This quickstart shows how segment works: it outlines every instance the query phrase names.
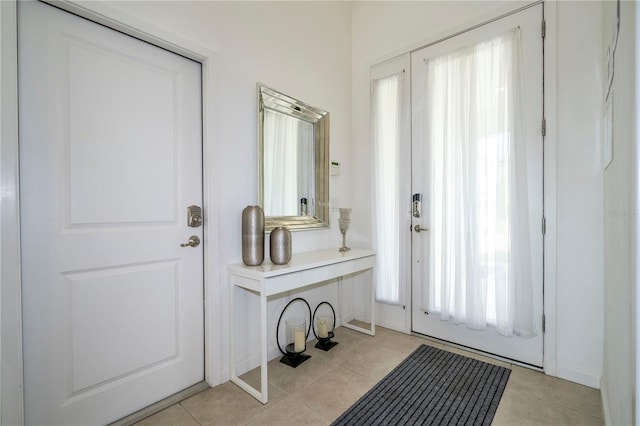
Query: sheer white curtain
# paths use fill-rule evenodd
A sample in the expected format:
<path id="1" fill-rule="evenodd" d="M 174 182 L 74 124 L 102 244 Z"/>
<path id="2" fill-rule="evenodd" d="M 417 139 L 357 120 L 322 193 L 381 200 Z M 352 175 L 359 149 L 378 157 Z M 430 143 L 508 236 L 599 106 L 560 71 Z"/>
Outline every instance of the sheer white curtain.
<path id="1" fill-rule="evenodd" d="M 297 215 L 299 203 L 298 196 L 298 168 L 297 164 L 298 154 L 298 148 L 297 143 L 299 131 L 299 120 L 287 115 L 264 108 L 264 154 L 265 158 L 264 165 L 264 212 L 270 216 L 288 216 Z"/>
<path id="2" fill-rule="evenodd" d="M 402 211 L 408 209 L 409 203 L 405 202 L 406 208 L 402 210 L 400 190 L 401 168 L 401 141 L 403 129 L 403 89 L 404 73 L 399 73 L 385 78 L 374 80 L 372 84 L 372 108 L 371 112 L 374 159 L 374 201 L 373 206 L 374 226 L 374 248 L 377 253 L 377 265 L 375 269 L 376 299 L 381 302 L 400 304 L 404 299 L 401 283 L 405 280 L 407 271 L 401 267 L 401 260 L 407 229 L 400 230 Z M 409 193 L 401 196 L 408 197 Z"/>
<path id="3" fill-rule="evenodd" d="M 442 320 L 452 320 L 473 329 L 484 329 L 489 324 L 495 325 L 499 334 L 527 337 L 536 335 L 533 317 L 532 287 L 527 192 L 526 148 L 523 127 L 522 77 L 519 29 L 515 29 L 481 43 L 427 61 L 427 123 L 428 139 L 431 149 L 431 192 L 430 289 L 426 303 L 430 310 L 440 312 Z"/>
<path id="4" fill-rule="evenodd" d="M 297 195 L 298 209 L 300 205 L 301 198 L 306 198 L 308 206 L 308 214 L 313 216 L 315 211 L 315 190 L 314 186 L 315 180 L 314 147 L 314 131 L 313 124 L 298 119 L 298 157 L 297 161 L 298 167 L 298 182 Z M 301 214 L 299 210 L 297 214 Z"/>

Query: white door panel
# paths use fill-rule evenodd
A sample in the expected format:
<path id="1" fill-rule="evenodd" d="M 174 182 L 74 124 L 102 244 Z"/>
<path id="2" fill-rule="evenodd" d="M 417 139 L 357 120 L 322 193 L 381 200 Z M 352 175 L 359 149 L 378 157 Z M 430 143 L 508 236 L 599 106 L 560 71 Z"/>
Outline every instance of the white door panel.
<path id="1" fill-rule="evenodd" d="M 71 226 L 79 224 L 173 222 L 177 220 L 176 166 L 174 162 L 176 147 L 174 115 L 178 106 L 175 102 L 173 90 L 179 86 L 178 75 L 167 69 L 157 67 L 151 68 L 150 64 L 74 40 L 69 40 L 69 126 Z M 155 157 L 151 167 L 140 167 L 151 152 Z M 101 114 L 109 114 L 110 120 L 96 120 Z M 135 160 L 121 165 L 122 156 Z M 155 119 L 158 125 L 149 126 Z M 136 92 L 139 96 L 131 97 Z"/>
<path id="2" fill-rule="evenodd" d="M 386 193 L 376 210 L 384 204 L 388 208 L 393 208 L 387 197 L 397 197 L 401 200 L 398 215 L 387 215 L 386 225 L 375 224 L 374 233 L 380 234 L 391 229 L 398 229 L 398 250 L 395 252 L 386 245 L 386 253 L 382 256 L 383 248 L 377 247 L 378 253 L 377 262 L 383 262 L 389 264 L 397 264 L 397 276 L 377 277 L 377 279 L 387 279 L 386 284 L 392 287 L 397 286 L 398 299 L 395 303 L 387 300 L 376 302 L 376 323 L 385 327 L 406 333 L 411 332 L 410 301 L 411 297 L 410 278 L 411 257 L 410 234 L 407 234 L 411 224 L 411 204 L 407 201 L 407 195 L 411 190 L 411 166 L 410 117 L 403 114 L 398 137 L 397 161 L 392 161 L 387 157 L 379 163 L 376 158 L 376 173 L 385 173 L 382 168 L 381 163 L 388 168 L 386 172 L 395 176 L 397 180 L 397 186 Z M 373 104 L 376 91 L 374 81 L 383 80 L 404 73 L 404 77 L 398 80 L 401 103 L 397 106 L 402 111 L 409 111 L 411 106 L 410 95 L 411 82 L 409 73 L 410 65 L 410 53 L 371 67 L 372 100 Z M 372 120 L 383 120 L 383 117 L 377 117 L 372 111 Z M 376 244 L 380 244 L 379 237 L 375 236 Z M 395 110 L 388 113 L 394 117 Z M 382 188 L 375 188 L 376 193 Z M 397 190 L 397 195 L 392 193 Z M 383 269 L 389 270 L 389 266 Z"/>
<path id="3" fill-rule="evenodd" d="M 416 332 L 538 366 L 542 366 L 543 354 L 542 310 L 543 290 L 543 237 L 541 231 L 541 222 L 543 214 L 542 196 L 543 144 L 541 132 L 543 91 L 542 80 L 542 39 L 541 35 L 542 5 L 537 5 L 412 53 L 412 193 L 423 193 L 423 216 L 419 219 L 413 219 L 412 252 L 412 329 Z M 421 95 L 426 89 L 425 60 L 475 44 L 511 29 L 520 26 L 524 66 L 525 113 L 527 141 L 529 196 L 529 208 L 533 280 L 534 286 L 533 303 L 538 335 L 532 338 L 506 337 L 500 336 L 493 326 L 484 331 L 469 330 L 463 325 L 455 325 L 450 321 L 441 321 L 438 313 L 427 313 L 423 303 L 423 291 L 428 291 L 429 271 L 429 231 L 415 232 L 415 226 L 419 224 L 423 228 L 429 228 L 429 186 L 430 166 L 429 149 L 424 142 L 425 97 Z"/>
<path id="4" fill-rule="evenodd" d="M 202 205 L 201 72 L 200 64 L 39 2 L 19 3 L 19 70 L 21 217 L 25 383 L 25 416 L 27 424 L 96 424 L 112 422 L 204 379 L 203 306 L 203 247 L 180 247 L 192 234 L 202 238 L 202 228 L 187 228 L 187 205 Z"/>

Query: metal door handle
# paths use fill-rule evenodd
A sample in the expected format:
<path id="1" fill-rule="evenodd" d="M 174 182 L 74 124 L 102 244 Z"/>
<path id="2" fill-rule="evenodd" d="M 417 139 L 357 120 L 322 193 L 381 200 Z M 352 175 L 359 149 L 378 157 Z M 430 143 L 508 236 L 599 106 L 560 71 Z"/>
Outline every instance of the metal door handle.
<path id="1" fill-rule="evenodd" d="M 422 231 L 428 231 L 428 228 L 424 228 L 422 227 L 418 224 L 414 226 L 414 230 L 418 233 Z"/>
<path id="2" fill-rule="evenodd" d="M 194 235 L 192 235 L 189 239 L 187 243 L 180 244 L 181 247 L 185 247 L 189 246 L 191 247 L 195 247 L 199 246 L 200 242 L 200 238 L 198 236 Z"/>

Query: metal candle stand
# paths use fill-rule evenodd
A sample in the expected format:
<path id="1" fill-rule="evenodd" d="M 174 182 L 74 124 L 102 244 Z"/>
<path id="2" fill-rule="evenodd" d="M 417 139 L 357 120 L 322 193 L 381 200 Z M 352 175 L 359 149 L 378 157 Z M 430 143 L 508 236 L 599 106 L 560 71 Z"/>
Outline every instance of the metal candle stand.
<path id="1" fill-rule="evenodd" d="M 313 329 L 314 334 L 318 341 L 314 347 L 323 350 L 328 351 L 339 343 L 331 340 L 334 336 L 335 325 L 336 323 L 336 318 L 335 311 L 333 307 L 329 302 L 323 301 L 316 308 L 313 314 L 312 324 L 316 324 L 315 323 L 316 314 L 321 305 L 325 304 L 329 306 L 333 314 L 333 322 L 331 328 L 331 330 L 327 330 L 327 337 L 320 337 L 318 334 L 321 334 L 319 330 L 317 334 L 315 327 Z"/>
<path id="2" fill-rule="evenodd" d="M 306 339 L 308 338 L 312 325 L 313 318 L 312 317 L 312 312 L 309 304 L 304 298 L 295 298 L 288 303 L 284 308 L 278 320 L 276 332 L 276 341 L 280 352 L 284 355 L 280 360 L 280 362 L 295 368 L 311 357 L 310 355 L 306 355 L 303 353 L 306 349 Z M 283 316 L 289 306 L 295 301 L 303 301 L 306 305 L 309 311 L 309 326 L 305 334 L 305 339 L 304 346 L 301 351 L 295 351 L 295 343 L 288 343 L 285 348 L 285 350 L 282 349 L 279 340 L 279 327 Z"/>

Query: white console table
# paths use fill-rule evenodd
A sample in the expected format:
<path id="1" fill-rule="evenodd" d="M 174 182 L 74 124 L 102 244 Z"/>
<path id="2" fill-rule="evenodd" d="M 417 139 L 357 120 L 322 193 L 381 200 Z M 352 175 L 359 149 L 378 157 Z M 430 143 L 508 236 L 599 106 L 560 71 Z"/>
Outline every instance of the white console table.
<path id="1" fill-rule="evenodd" d="M 267 262 L 259 266 L 247 266 L 241 263 L 228 266 L 231 283 L 230 318 L 230 375 L 232 381 L 264 404 L 268 403 L 268 377 L 267 373 L 268 351 L 268 343 L 267 298 L 283 292 L 302 289 L 307 286 L 350 274 L 373 269 L 375 262 L 375 252 L 367 249 L 355 249 L 342 253 L 334 248 L 313 252 L 294 254 L 287 265 L 274 265 Z M 257 390 L 236 375 L 235 338 L 235 306 L 234 295 L 236 289 L 242 289 L 259 296 L 259 307 L 260 341 L 261 391 Z M 375 336 L 375 292 L 373 284 L 373 277 L 370 279 L 370 304 L 371 326 L 368 330 L 351 324 L 341 323 L 342 326 Z"/>

